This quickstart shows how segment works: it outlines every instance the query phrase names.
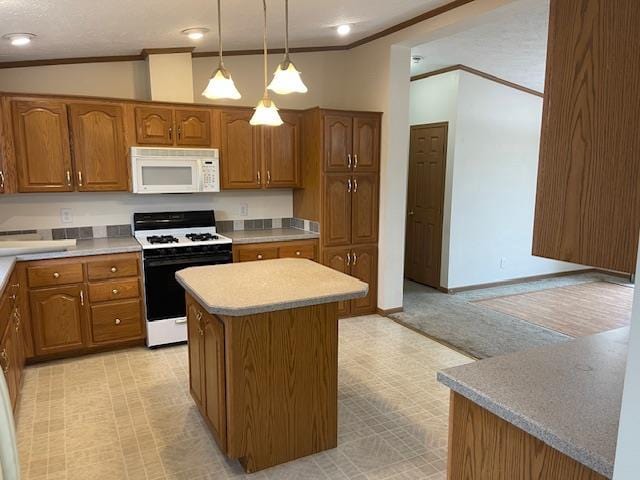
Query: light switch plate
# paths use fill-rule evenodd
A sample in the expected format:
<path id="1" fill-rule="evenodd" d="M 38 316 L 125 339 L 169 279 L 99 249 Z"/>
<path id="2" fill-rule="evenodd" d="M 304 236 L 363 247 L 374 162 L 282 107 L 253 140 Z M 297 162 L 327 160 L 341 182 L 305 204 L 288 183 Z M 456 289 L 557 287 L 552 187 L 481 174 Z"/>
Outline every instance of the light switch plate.
<path id="1" fill-rule="evenodd" d="M 72 224 L 73 222 L 73 216 L 72 209 L 70 208 L 61 208 L 60 211 L 60 220 L 62 224 Z"/>
<path id="2" fill-rule="evenodd" d="M 240 205 L 240 216 L 248 216 L 248 204 L 246 203 L 244 203 Z"/>

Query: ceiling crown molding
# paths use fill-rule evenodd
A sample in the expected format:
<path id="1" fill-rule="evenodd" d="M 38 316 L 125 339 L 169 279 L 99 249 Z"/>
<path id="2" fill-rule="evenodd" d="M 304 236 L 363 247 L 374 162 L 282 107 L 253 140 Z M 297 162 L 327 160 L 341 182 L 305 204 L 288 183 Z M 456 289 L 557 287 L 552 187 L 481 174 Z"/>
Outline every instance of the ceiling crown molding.
<path id="1" fill-rule="evenodd" d="M 195 50 L 195 46 L 190 46 L 188 47 L 182 47 L 160 48 L 145 48 L 141 50 L 140 56 L 146 59 L 149 55 L 162 54 L 187 53 L 191 53 Z"/>

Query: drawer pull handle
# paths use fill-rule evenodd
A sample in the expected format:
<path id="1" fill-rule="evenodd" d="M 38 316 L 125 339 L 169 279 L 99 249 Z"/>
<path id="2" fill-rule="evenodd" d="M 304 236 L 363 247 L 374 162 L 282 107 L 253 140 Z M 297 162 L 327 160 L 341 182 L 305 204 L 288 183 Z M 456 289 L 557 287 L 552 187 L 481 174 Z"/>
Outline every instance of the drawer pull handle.
<path id="1" fill-rule="evenodd" d="M 10 367 L 9 358 L 6 349 L 4 347 L 0 353 L 0 361 L 1 359 L 3 364 L 2 366 L 2 370 L 5 375 L 9 372 L 9 365 Z"/>
<path id="2" fill-rule="evenodd" d="M 262 260 L 263 259 L 263 255 L 262 254 L 258 254 L 257 257 L 258 260 Z"/>
<path id="3" fill-rule="evenodd" d="M 113 289 L 112 292 L 113 295 L 117 295 L 119 292 L 119 290 L 117 289 Z"/>
<path id="4" fill-rule="evenodd" d="M 121 323 L 121 320 L 118 318 L 115 319 L 115 324 L 118 325 L 122 324 Z"/>
<path id="5" fill-rule="evenodd" d="M 299 255 L 300 257 L 301 253 L 299 250 L 295 252 L 298 257 Z"/>
<path id="6" fill-rule="evenodd" d="M 58 272 L 54 272 L 53 275 L 54 278 L 57 279 L 61 276 L 60 275 Z"/>
<path id="7" fill-rule="evenodd" d="M 113 267 L 112 266 L 110 270 L 112 273 L 116 273 L 117 272 L 117 268 L 114 266 Z"/>

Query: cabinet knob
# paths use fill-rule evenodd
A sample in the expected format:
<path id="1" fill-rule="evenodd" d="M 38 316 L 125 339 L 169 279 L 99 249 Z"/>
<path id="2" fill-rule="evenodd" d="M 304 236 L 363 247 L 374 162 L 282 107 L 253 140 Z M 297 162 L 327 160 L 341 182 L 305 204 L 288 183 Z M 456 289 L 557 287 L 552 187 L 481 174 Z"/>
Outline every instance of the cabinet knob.
<path id="1" fill-rule="evenodd" d="M 118 325 L 122 324 L 121 323 L 121 320 L 118 318 L 115 319 L 115 324 Z"/>
<path id="2" fill-rule="evenodd" d="M 117 289 L 113 289 L 112 292 L 113 295 L 117 295 L 119 292 L 119 290 Z"/>
<path id="3" fill-rule="evenodd" d="M 258 254 L 257 257 L 258 260 L 262 260 L 263 259 L 263 255 L 262 254 Z"/>
<path id="4" fill-rule="evenodd" d="M 110 270 L 112 273 L 116 273 L 117 272 L 117 268 L 114 266 L 113 267 L 112 266 Z"/>
<path id="5" fill-rule="evenodd" d="M 61 276 L 60 275 L 58 272 L 54 272 L 53 275 L 54 278 L 57 279 Z"/>
<path id="6" fill-rule="evenodd" d="M 300 256 L 301 254 L 301 252 L 299 251 L 294 252 L 296 253 L 296 256 Z"/>

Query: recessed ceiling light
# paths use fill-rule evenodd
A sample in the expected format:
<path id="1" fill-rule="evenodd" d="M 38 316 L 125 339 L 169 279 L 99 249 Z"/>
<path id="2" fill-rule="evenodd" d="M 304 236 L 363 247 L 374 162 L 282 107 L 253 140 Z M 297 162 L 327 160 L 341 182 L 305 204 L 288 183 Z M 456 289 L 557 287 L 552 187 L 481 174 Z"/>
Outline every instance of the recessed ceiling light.
<path id="1" fill-rule="evenodd" d="M 207 32 L 210 30 L 206 28 L 202 28 L 198 27 L 200 28 L 192 28 L 186 29 L 181 31 L 181 33 L 187 36 L 192 40 L 198 40 L 202 39 Z"/>
<path id="2" fill-rule="evenodd" d="M 351 30 L 351 25 L 347 24 L 342 24 L 337 27 L 337 33 L 342 36 L 345 36 L 349 34 Z"/>
<path id="3" fill-rule="evenodd" d="M 29 33 L 11 33 L 2 36 L 2 38 L 8 40 L 12 45 L 17 46 L 23 46 L 28 45 L 31 41 L 31 39 L 37 35 Z"/>

